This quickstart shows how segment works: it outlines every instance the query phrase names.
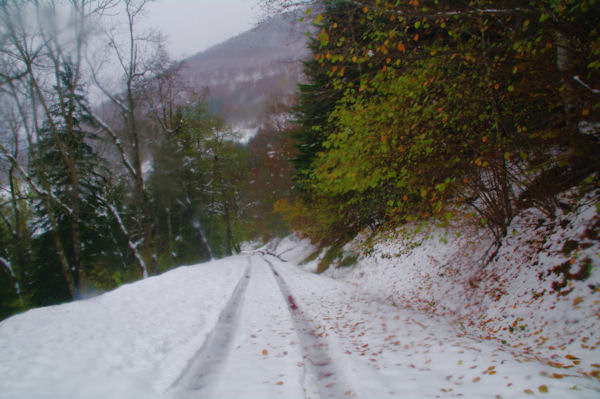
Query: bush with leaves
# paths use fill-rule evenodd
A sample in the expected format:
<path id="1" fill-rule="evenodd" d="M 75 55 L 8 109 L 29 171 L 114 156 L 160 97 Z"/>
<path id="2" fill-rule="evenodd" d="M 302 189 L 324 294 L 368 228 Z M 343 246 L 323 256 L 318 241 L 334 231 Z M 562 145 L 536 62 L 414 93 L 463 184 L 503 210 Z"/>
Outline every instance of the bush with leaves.
<path id="1" fill-rule="evenodd" d="M 599 8 L 593 1 L 583 5 L 572 2 L 504 2 L 474 1 L 467 4 L 445 1 L 360 1 L 360 14 L 346 31 L 360 32 L 359 36 L 338 38 L 339 25 L 324 14 L 316 18 L 324 25 L 317 37 L 320 46 L 312 48 L 315 58 L 327 75 L 327 85 L 344 94 L 333 109 L 324 109 L 320 116 L 328 118 L 326 129 L 315 143 L 301 142 L 305 147 L 318 149 L 309 166 L 302 171 L 308 178 L 304 185 L 311 194 L 305 201 L 327 200 L 333 209 L 360 209 L 349 221 L 349 212 L 334 212 L 329 219 L 353 229 L 386 220 L 395 223 L 414 218 L 441 214 L 457 202 L 472 205 L 499 241 L 519 206 L 528 202 L 552 212 L 557 193 L 598 169 L 596 138 L 586 137 L 577 131 L 582 119 L 598 117 L 598 99 L 585 92 L 582 81 L 598 84 L 597 68 L 589 54 L 597 54 L 598 32 L 588 20 Z M 357 6 L 357 2 L 325 1 L 326 5 Z M 344 70 L 359 71 L 359 79 L 346 79 Z M 308 77 L 319 83 L 324 78 L 308 69 Z M 580 87 L 575 88 L 571 78 L 575 72 Z M 313 112 L 301 103 L 298 109 Z"/>

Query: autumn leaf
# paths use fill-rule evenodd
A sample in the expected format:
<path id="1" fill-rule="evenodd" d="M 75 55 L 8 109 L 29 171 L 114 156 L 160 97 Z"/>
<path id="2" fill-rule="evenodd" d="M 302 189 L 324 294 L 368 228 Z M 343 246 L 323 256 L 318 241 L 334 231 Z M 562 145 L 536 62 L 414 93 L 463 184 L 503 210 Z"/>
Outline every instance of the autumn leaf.
<path id="1" fill-rule="evenodd" d="M 548 361 L 547 364 L 552 367 L 559 368 L 565 368 L 565 365 L 562 364 L 558 362 Z"/>
<path id="2" fill-rule="evenodd" d="M 262 355 L 266 356 L 267 354 L 268 356 L 268 351 L 267 349 L 263 349 L 262 351 Z"/>
<path id="3" fill-rule="evenodd" d="M 323 18 L 323 15 L 321 14 L 319 14 L 316 18 L 314 22 L 314 25 L 319 25 L 321 22 Z"/>
<path id="4" fill-rule="evenodd" d="M 540 385 L 538 388 L 539 392 L 542 393 L 548 393 L 548 387 L 545 385 Z"/>

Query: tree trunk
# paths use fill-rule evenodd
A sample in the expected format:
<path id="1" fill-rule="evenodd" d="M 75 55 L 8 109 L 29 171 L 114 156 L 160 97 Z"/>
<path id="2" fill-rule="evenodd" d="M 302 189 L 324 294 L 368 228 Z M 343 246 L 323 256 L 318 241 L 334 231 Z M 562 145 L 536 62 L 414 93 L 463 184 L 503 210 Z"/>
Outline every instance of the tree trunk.
<path id="1" fill-rule="evenodd" d="M 555 35 L 556 37 L 556 65 L 560 75 L 561 89 L 561 93 L 566 123 L 568 128 L 572 126 L 572 122 L 571 113 L 575 106 L 574 99 L 574 89 L 571 83 L 570 73 L 572 68 L 572 54 L 569 42 L 565 35 L 557 31 Z"/>
<path id="2" fill-rule="evenodd" d="M 58 227 L 51 205 L 47 199 L 46 202 L 46 207 L 48 211 L 48 216 L 50 220 L 51 226 L 51 232 L 57 255 L 59 258 L 61 265 L 62 272 L 70 294 L 71 299 L 75 299 L 78 293 L 76 289 L 75 283 L 72 275 L 70 266 L 62 244 L 60 239 Z"/>
<path id="3" fill-rule="evenodd" d="M 69 175 L 70 204 L 71 212 L 69 215 L 70 225 L 72 253 L 73 257 L 72 262 L 72 267 L 75 272 L 75 282 L 76 295 L 80 295 L 85 279 L 82 262 L 82 248 L 80 226 L 81 219 L 80 200 L 80 178 L 74 157 L 74 153 L 76 149 L 64 144 L 56 128 L 52 128 L 61 152 L 64 162 L 67 167 Z M 70 100 L 65 100 L 63 91 L 61 94 L 61 114 L 65 121 L 65 136 L 71 137 L 76 134 L 74 127 L 73 105 Z M 68 90 L 72 88 L 57 86 L 63 90 Z"/>
<path id="4" fill-rule="evenodd" d="M 232 241 L 233 241 L 231 224 L 230 211 L 229 206 L 225 201 L 224 203 L 224 219 L 226 227 L 226 247 L 225 251 L 227 256 L 231 256 L 232 254 Z"/>
<path id="5" fill-rule="evenodd" d="M 169 207 L 167 207 L 166 210 L 167 233 L 168 235 L 168 244 L 169 252 L 171 257 L 175 257 L 174 254 L 173 234 L 172 227 L 171 216 Z"/>
<path id="6" fill-rule="evenodd" d="M 128 115 L 130 142 L 132 147 L 135 172 L 134 181 L 138 204 L 142 214 L 142 229 L 144 237 L 143 247 L 149 254 L 149 258 L 147 262 L 149 271 L 151 275 L 158 275 L 158 265 L 153 253 L 152 216 L 149 200 L 145 189 L 139 136 L 135 113 L 136 106 L 136 102 L 133 91 L 133 81 L 129 78 L 127 88 Z M 130 77 L 134 76 L 133 71 L 130 71 Z"/>
<path id="7" fill-rule="evenodd" d="M 27 261 L 26 256 L 27 250 L 24 241 L 23 223 L 21 219 L 21 213 L 19 209 L 17 197 L 19 195 L 14 180 L 14 165 L 11 165 L 9 173 L 11 204 L 13 211 L 15 223 L 12 233 L 13 245 L 15 249 L 16 253 L 17 268 L 16 277 L 21 288 L 27 287 L 26 280 L 26 267 Z"/>
<path id="8" fill-rule="evenodd" d="M 78 183 L 77 186 L 72 188 L 74 193 L 73 195 L 74 201 L 72 208 L 73 212 L 71 216 L 71 222 L 70 224 L 73 254 L 73 268 L 75 269 L 76 273 L 75 285 L 79 295 L 82 290 L 82 286 L 85 281 L 85 274 L 83 268 L 81 252 L 82 248 L 80 226 L 80 206 L 78 198 Z"/>

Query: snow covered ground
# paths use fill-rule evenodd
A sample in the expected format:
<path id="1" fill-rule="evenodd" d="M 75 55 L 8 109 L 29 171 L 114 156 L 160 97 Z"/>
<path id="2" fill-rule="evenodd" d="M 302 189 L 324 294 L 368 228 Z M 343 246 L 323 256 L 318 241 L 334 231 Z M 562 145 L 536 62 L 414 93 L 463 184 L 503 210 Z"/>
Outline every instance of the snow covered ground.
<path id="1" fill-rule="evenodd" d="M 0 322 L 0 398 L 124 398 L 425 398 L 461 396 L 471 398 L 596 398 L 600 396 L 598 342 L 598 293 L 586 286 L 598 283 L 598 245 L 586 241 L 586 231 L 598 217 L 593 206 L 581 209 L 568 223 L 552 227 L 544 243 L 528 242 L 540 215 L 526 215 L 515 221 L 515 233 L 483 275 L 474 261 L 482 257 L 486 246 L 440 228 L 425 229 L 420 235 L 404 235 L 377 242 L 371 253 L 360 258 L 356 267 L 331 269 L 324 276 L 306 272 L 316 264 L 296 265 L 315 249 L 306 241 L 290 238 L 227 259 L 185 267 L 129 285 L 91 299 L 29 311 Z M 562 275 L 544 272 L 573 258 L 574 253 L 563 250 L 562 238 L 567 232 L 578 240 L 574 264 L 592 258 L 592 275 L 585 281 L 571 281 L 561 289 L 564 295 L 551 294 L 552 282 L 561 282 Z M 528 261 L 507 267 L 523 257 Z M 481 232 L 480 242 L 489 239 Z"/>

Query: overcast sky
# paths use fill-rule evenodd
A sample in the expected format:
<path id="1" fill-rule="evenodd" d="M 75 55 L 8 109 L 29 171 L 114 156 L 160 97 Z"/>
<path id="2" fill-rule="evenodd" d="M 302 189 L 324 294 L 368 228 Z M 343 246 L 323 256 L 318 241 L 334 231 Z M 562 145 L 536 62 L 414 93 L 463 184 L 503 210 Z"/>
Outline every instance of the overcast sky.
<path id="1" fill-rule="evenodd" d="M 156 0 L 156 2 L 149 4 L 146 16 L 146 24 L 157 28 L 168 36 L 169 51 L 173 58 L 178 59 L 193 55 L 255 26 L 261 15 L 261 11 L 259 7 L 259 0 Z"/>

